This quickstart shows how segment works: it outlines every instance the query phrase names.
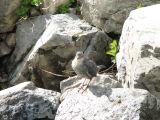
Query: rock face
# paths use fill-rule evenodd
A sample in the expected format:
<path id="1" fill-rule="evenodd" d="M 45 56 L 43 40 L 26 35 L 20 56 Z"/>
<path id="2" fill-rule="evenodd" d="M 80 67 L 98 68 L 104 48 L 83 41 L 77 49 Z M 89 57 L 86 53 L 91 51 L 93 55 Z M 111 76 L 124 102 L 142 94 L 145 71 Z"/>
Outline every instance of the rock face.
<path id="1" fill-rule="evenodd" d="M 139 0 L 104 0 L 98 1 L 100 0 L 82 0 L 82 14 L 84 19 L 91 24 L 92 24 L 97 27 L 103 29 L 106 33 L 112 32 L 120 34 L 123 26 L 124 21 L 125 21 L 129 14 L 131 10 L 137 9 L 135 8 L 140 5 L 143 6 L 147 6 L 155 3 L 158 0 L 145 0 L 141 1 Z"/>
<path id="2" fill-rule="evenodd" d="M 41 5 L 41 10 L 43 14 L 55 14 L 57 11 L 59 6 L 68 2 L 70 0 L 44 0 L 42 6 Z"/>
<path id="3" fill-rule="evenodd" d="M 0 3 L 0 33 L 2 33 L 12 31 L 18 18 L 17 14 L 16 16 L 16 11 L 17 11 L 20 5 L 22 0 L 1 0 Z"/>
<path id="4" fill-rule="evenodd" d="M 93 88 L 97 86 L 100 88 L 100 87 L 105 89 L 104 90 L 104 92 L 106 87 L 111 88 L 120 88 L 122 87 L 120 83 L 118 81 L 114 80 L 114 77 L 110 75 L 99 75 L 98 73 L 97 77 L 95 77 L 91 80 L 90 85 L 91 90 L 93 86 Z M 80 86 L 80 85 L 85 79 L 77 77 L 76 75 L 75 77 L 71 77 L 67 79 L 60 82 L 60 88 L 62 93 L 65 93 L 68 89 L 72 89 L 77 87 Z"/>
<path id="5" fill-rule="evenodd" d="M 153 5 L 155 6 L 145 7 L 147 8 L 142 8 L 132 11 L 129 17 L 126 21 L 124 25 L 122 35 L 120 41 L 120 50 L 117 56 L 117 57 L 118 79 L 123 82 L 123 86 L 128 87 L 133 87 L 135 84 L 135 87 L 146 89 L 157 97 L 160 98 L 160 49 L 160 25 L 159 20 L 160 22 L 160 16 L 157 16 L 158 12 L 160 9 L 160 5 Z"/>
<path id="6" fill-rule="evenodd" d="M 13 87 L 0 91 L 0 116 L 1 120 L 30 120 L 44 118 L 54 119 L 56 111 L 59 105 L 59 101 L 60 93 L 54 92 L 50 90 L 46 90 L 39 88 L 35 87 L 33 83 L 29 82 L 24 82 Z"/>
<path id="7" fill-rule="evenodd" d="M 105 75 L 99 75 L 97 78 L 93 79 L 89 87 L 83 94 L 79 92 L 78 92 L 77 86 L 78 87 L 77 81 L 75 82 L 72 81 L 78 78 L 70 78 L 67 80 L 61 82 L 61 89 L 63 94 L 61 98 L 62 102 L 60 105 L 56 114 L 55 120 L 160 120 L 160 106 L 159 108 L 160 101 L 155 98 L 155 97 L 145 90 L 140 89 L 136 89 L 132 90 L 133 89 L 116 88 L 119 87 L 119 83 Z"/>
<path id="8" fill-rule="evenodd" d="M 11 48 L 10 50 L 9 47 L 4 43 L 6 42 L 2 41 L 0 43 L 0 57 L 2 57 L 10 53 L 11 52 Z"/>
<path id="9" fill-rule="evenodd" d="M 71 61 L 75 55 L 76 51 L 83 51 L 85 55 L 89 56 L 93 60 L 98 64 L 103 64 L 107 65 L 110 61 L 109 56 L 106 55 L 106 50 L 108 49 L 108 45 L 111 40 L 105 33 L 87 24 L 82 22 L 79 18 L 74 15 L 70 14 L 58 14 L 56 15 L 48 15 L 40 16 L 35 18 L 19 24 L 16 32 L 16 36 L 17 42 L 16 47 L 8 63 L 8 73 L 11 73 L 9 80 L 12 85 L 25 81 L 29 80 L 33 81 L 40 87 L 51 89 L 59 89 L 59 84 L 60 80 L 55 76 L 49 73 L 49 72 L 61 74 L 64 74 L 63 71 L 68 73 L 71 69 Z M 65 78 L 60 78 L 63 79 Z"/>
<path id="10" fill-rule="evenodd" d="M 13 49 L 15 47 L 16 39 L 15 33 L 10 33 L 6 34 L 0 34 L 0 58 L 9 54 Z M 2 66 L 1 67 L 2 69 Z"/>

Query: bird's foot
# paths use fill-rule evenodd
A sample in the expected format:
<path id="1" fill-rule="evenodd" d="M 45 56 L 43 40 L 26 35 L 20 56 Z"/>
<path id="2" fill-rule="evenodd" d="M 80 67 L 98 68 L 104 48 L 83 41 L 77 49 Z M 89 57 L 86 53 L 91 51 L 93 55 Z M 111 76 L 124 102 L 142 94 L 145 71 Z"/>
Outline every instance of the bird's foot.
<path id="1" fill-rule="evenodd" d="M 83 93 L 88 87 L 90 83 L 91 80 L 89 80 L 88 83 L 85 83 L 85 81 L 79 86 L 78 91 L 79 92 Z"/>
<path id="2" fill-rule="evenodd" d="M 82 94 L 87 88 L 89 86 L 84 85 L 86 86 L 84 86 L 80 88 L 78 88 L 78 92 Z"/>

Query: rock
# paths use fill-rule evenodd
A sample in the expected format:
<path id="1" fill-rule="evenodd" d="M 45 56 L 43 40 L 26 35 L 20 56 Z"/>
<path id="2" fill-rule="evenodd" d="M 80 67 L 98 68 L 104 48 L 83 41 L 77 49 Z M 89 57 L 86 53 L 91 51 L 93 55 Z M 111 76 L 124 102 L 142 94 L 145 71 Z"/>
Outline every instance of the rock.
<path id="1" fill-rule="evenodd" d="M 40 12 L 35 8 L 31 8 L 30 11 L 30 16 L 32 17 L 41 15 L 40 14 Z"/>
<path id="2" fill-rule="evenodd" d="M 60 93 L 49 90 L 47 90 L 35 87 L 35 85 L 31 82 L 24 82 L 13 87 L 0 91 L 0 116 L 1 120 L 31 120 L 43 118 L 54 119 L 55 115 L 56 112 L 59 105 L 59 101 Z"/>
<path id="3" fill-rule="evenodd" d="M 157 97 L 160 98 L 160 74 L 159 76 L 160 70 L 160 39 L 159 35 L 160 31 L 160 25 L 159 20 L 160 22 L 160 16 L 157 15 L 159 10 L 160 10 L 160 5 L 156 5 L 152 6 L 138 9 L 131 12 L 130 15 L 126 21 L 124 25 L 123 30 L 120 41 L 120 49 L 117 58 L 118 79 L 122 82 L 124 87 L 133 87 L 146 89 Z"/>
<path id="4" fill-rule="evenodd" d="M 74 14 L 76 14 L 76 8 L 69 8 L 69 13 Z"/>
<path id="5" fill-rule="evenodd" d="M 18 25 L 16 33 L 16 37 L 17 41 L 15 49 L 8 63 L 8 72 L 10 76 L 9 80 L 11 85 L 14 85 L 24 81 L 30 80 L 35 82 L 37 86 L 46 88 L 50 89 L 59 90 L 59 86 L 60 80 L 65 79 L 62 77 L 54 76 L 52 73 L 64 74 L 63 71 L 71 71 L 71 62 L 76 52 L 80 50 L 85 52 L 83 53 L 88 56 L 98 64 L 102 64 L 107 65 L 110 61 L 109 56 L 106 55 L 106 49 L 108 49 L 108 45 L 111 40 L 105 33 L 85 23 L 78 18 L 74 15 L 70 14 L 59 14 L 55 15 L 47 15 L 36 17 L 33 19 L 25 21 Z M 65 78 L 69 76 L 67 74 Z"/>
<path id="6" fill-rule="evenodd" d="M 0 14 L 1 12 L 0 17 L 0 33 L 3 33 L 12 31 L 18 18 L 17 14 L 16 13 L 16 12 L 20 6 L 21 5 L 21 1 L 23 0 L 6 0 L 8 1 L 4 0 L 1 0 L 0 3 Z"/>
<path id="7" fill-rule="evenodd" d="M 14 33 L 9 33 L 7 36 L 5 41 L 8 47 L 10 48 L 14 48 L 16 44 L 16 34 Z"/>
<path id="8" fill-rule="evenodd" d="M 41 8 L 41 12 L 44 14 L 55 14 L 57 11 L 59 6 L 61 6 L 61 5 L 66 3 L 70 0 L 44 0 L 42 5 Z"/>
<path id="9" fill-rule="evenodd" d="M 155 97 L 145 90 L 141 89 L 137 89 L 131 90 L 133 89 L 115 88 L 109 88 L 104 91 L 102 90 L 101 92 L 101 88 L 96 87 L 93 89 L 89 89 L 82 94 L 78 92 L 77 93 L 77 89 L 74 89 L 68 93 L 66 97 L 59 107 L 56 114 L 55 120 L 160 120 L 160 106 L 159 108 L 160 101 L 157 99 Z"/>
<path id="10" fill-rule="evenodd" d="M 93 88 L 97 88 L 95 87 L 99 86 L 97 87 L 102 89 L 100 90 L 104 89 L 104 92 L 106 87 L 111 88 L 120 88 L 122 87 L 120 83 L 117 81 L 116 81 L 114 77 L 110 75 L 102 75 L 98 74 L 97 77 L 95 77 L 91 80 L 89 88 L 91 89 Z M 69 90 L 70 90 L 74 88 L 79 87 L 81 83 L 85 80 L 84 78 L 80 78 L 76 76 L 75 77 L 71 77 L 67 79 L 60 82 L 60 88 L 62 93 L 68 92 L 66 91 Z"/>
<path id="11" fill-rule="evenodd" d="M 2 57 L 9 54 L 11 51 L 11 49 L 2 41 L 0 41 L 0 57 Z"/>
<path id="12" fill-rule="evenodd" d="M 138 0 L 118 0 L 101 0 L 101 2 L 98 1 L 100 0 L 82 0 L 82 7 L 81 12 L 83 16 L 84 19 L 91 24 L 97 27 L 102 29 L 106 32 L 108 33 L 112 32 L 118 34 L 120 34 L 123 26 L 124 22 L 128 16 L 131 10 L 137 9 L 135 8 L 140 5 L 143 6 L 147 6 L 149 5 L 154 4 L 159 0 L 152 0 L 154 1 L 148 0 L 143 0 L 143 2 Z"/>
<path id="13" fill-rule="evenodd" d="M 0 84 L 2 84 L 6 82 L 8 77 L 8 75 L 3 72 L 1 72 L 0 75 Z M 4 87 L 2 86 L 2 88 L 6 88 Z M 4 85 L 7 86 L 7 85 L 8 84 Z"/>
<path id="14" fill-rule="evenodd" d="M 2 33 L 1 35 L 0 33 L 0 40 L 2 41 L 3 40 L 4 41 L 6 39 L 7 35 L 6 33 Z"/>

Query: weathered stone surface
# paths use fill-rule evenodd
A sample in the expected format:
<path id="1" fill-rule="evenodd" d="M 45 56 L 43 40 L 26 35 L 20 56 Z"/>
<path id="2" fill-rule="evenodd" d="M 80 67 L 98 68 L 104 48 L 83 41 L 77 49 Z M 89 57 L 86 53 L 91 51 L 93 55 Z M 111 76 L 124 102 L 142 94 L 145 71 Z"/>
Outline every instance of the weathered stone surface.
<path id="1" fill-rule="evenodd" d="M 140 5 L 143 6 L 147 6 L 153 4 L 155 4 L 157 0 L 141 0 L 143 1 L 137 0 L 82 0 L 82 14 L 84 19 L 91 24 L 98 27 L 102 29 L 107 33 L 112 32 L 120 34 L 123 26 L 124 21 L 125 21 L 129 14 L 131 10 L 137 9 L 135 8 Z"/>
<path id="2" fill-rule="evenodd" d="M 160 35 L 159 37 L 160 31 L 160 17 L 158 14 L 157 16 L 159 9 L 160 11 L 160 5 L 155 5 L 153 6 L 147 7 L 139 9 L 132 11 L 130 15 L 126 21 L 124 25 L 122 35 L 120 41 L 120 50 L 117 56 L 118 80 L 122 81 L 124 87 L 133 87 L 135 84 L 135 87 L 147 89 L 149 91 L 157 97 L 160 98 L 160 45 Z"/>
<path id="3" fill-rule="evenodd" d="M 16 44 L 16 34 L 14 33 L 9 33 L 9 35 L 8 33 L 5 41 L 8 47 L 10 48 L 14 48 Z"/>
<path id="4" fill-rule="evenodd" d="M 22 0 L 0 0 L 0 33 L 2 33 L 12 31 L 18 18 L 17 14 L 16 13 L 16 12 L 18 9 L 20 5 Z"/>
<path id="5" fill-rule="evenodd" d="M 57 11 L 59 6 L 68 2 L 70 0 L 44 0 L 42 6 L 41 5 L 41 10 L 43 14 L 55 14 Z"/>
<path id="6" fill-rule="evenodd" d="M 10 84 L 17 84 L 17 83 L 30 80 L 35 82 L 38 86 L 50 89 L 59 89 L 59 84 L 60 80 L 65 78 L 60 78 L 53 75 L 47 72 L 48 71 L 54 73 L 64 74 L 63 71 L 69 72 L 71 70 L 71 61 L 75 55 L 75 52 L 79 50 L 84 51 L 84 54 L 88 56 L 92 59 L 98 64 L 102 64 L 107 65 L 110 61 L 109 56 L 106 55 L 106 50 L 108 49 L 108 45 L 111 40 L 105 33 L 85 23 L 78 18 L 74 15 L 70 14 L 59 14 L 55 15 L 48 15 L 40 16 L 30 20 L 21 23 L 18 26 L 16 34 L 17 42 L 15 50 L 8 64 L 10 64 L 8 67 L 8 73 L 10 73 Z"/>
<path id="7" fill-rule="evenodd" d="M 120 83 L 118 81 L 117 82 L 113 76 L 109 75 L 98 74 L 96 78 L 95 76 L 92 80 L 91 79 L 90 86 L 91 89 L 97 86 L 100 88 L 101 86 L 101 91 L 103 88 L 105 92 L 105 88 L 120 88 L 122 87 Z M 80 78 L 76 76 L 75 77 L 71 77 L 67 79 L 60 82 L 60 88 L 62 93 L 67 92 L 68 89 L 70 89 L 70 90 L 80 86 L 81 83 L 85 80 L 84 78 Z"/>
<path id="8" fill-rule="evenodd" d="M 6 45 L 4 41 L 0 41 L 0 57 L 2 57 L 10 53 L 11 51 L 11 49 Z"/>
<path id="9" fill-rule="evenodd" d="M 31 8 L 30 11 L 30 16 L 32 17 L 36 16 L 41 15 L 39 11 L 35 8 Z"/>
<path id="10" fill-rule="evenodd" d="M 54 119 L 56 111 L 59 105 L 59 101 L 60 93 L 49 90 L 47 90 L 35 87 L 33 83 L 31 82 L 24 82 L 13 87 L 0 91 L 0 116 L 1 120 L 32 120 L 40 118 L 45 118 Z"/>
<path id="11" fill-rule="evenodd" d="M 113 88 L 113 89 L 109 88 L 104 91 L 102 91 L 102 89 L 97 86 L 93 89 L 89 89 L 82 94 L 78 92 L 77 93 L 77 89 L 73 89 L 72 91 L 69 91 L 65 98 L 65 100 L 61 103 L 59 107 L 56 115 L 55 120 L 160 120 L 160 106 L 159 108 L 160 101 L 153 96 L 148 92 L 146 90 L 140 89 L 131 90 L 131 89 L 117 88 Z"/>

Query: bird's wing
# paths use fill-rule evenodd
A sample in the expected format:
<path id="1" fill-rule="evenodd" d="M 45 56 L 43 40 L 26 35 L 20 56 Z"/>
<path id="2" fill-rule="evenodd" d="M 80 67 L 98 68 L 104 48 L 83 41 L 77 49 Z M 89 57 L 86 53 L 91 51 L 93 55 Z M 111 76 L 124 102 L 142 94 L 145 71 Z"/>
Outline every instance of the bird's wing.
<path id="1" fill-rule="evenodd" d="M 85 58 L 84 61 L 84 66 L 86 66 L 86 68 L 85 68 L 89 77 L 91 78 L 95 76 L 96 76 L 98 69 L 95 63 L 96 62 L 92 62 L 94 61 L 87 59 L 89 58 Z"/>

